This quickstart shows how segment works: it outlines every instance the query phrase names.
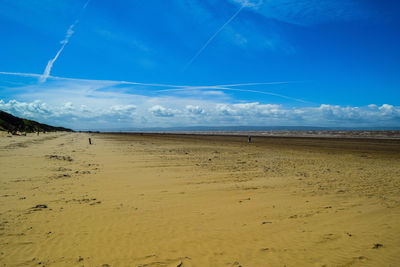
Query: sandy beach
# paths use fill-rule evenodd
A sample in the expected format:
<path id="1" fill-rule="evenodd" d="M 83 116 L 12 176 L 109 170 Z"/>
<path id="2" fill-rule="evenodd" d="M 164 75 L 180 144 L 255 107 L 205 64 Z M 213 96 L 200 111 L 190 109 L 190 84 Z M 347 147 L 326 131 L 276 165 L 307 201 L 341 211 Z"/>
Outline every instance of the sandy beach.
<path id="1" fill-rule="evenodd" d="M 400 256 L 400 140 L 265 137 L 254 137 L 250 144 L 244 136 L 206 136 L 186 135 L 61 133 L 7 137 L 3 133 L 0 138 L 0 266 L 241 266 L 399 266 Z M 88 145 L 89 136 L 94 144 Z"/>

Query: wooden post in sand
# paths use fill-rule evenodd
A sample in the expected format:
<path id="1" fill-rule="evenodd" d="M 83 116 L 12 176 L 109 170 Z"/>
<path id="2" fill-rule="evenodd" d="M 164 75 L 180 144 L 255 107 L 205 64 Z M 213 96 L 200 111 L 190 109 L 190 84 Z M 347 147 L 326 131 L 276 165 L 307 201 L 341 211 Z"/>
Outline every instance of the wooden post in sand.
<path id="1" fill-rule="evenodd" d="M 92 143 L 91 142 L 91 138 L 89 138 L 89 142 L 90 146 Z"/>

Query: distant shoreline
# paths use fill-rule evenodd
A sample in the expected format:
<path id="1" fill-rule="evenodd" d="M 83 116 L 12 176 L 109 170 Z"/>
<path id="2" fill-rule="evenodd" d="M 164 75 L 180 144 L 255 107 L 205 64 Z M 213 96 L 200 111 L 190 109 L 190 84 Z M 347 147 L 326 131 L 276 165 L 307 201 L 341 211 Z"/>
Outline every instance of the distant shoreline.
<path id="1" fill-rule="evenodd" d="M 338 131 L 330 130 L 324 130 L 320 131 L 134 131 L 130 132 L 126 131 L 117 132 L 117 131 L 103 132 L 97 131 L 84 131 L 90 133 L 106 134 L 147 135 L 174 135 L 197 136 L 240 136 L 269 137 L 292 138 L 307 138 L 348 139 L 369 139 L 400 140 L 400 130 L 395 130 L 391 131 L 385 130 L 364 131 L 358 130 L 342 130 Z"/>
<path id="2" fill-rule="evenodd" d="M 375 130 L 371 131 L 353 130 L 339 130 L 297 131 L 292 130 L 288 131 L 274 131 L 276 130 L 268 131 L 80 131 L 72 131 L 78 133 L 103 134 L 140 135 L 152 135 L 163 136 L 167 135 L 172 136 L 176 135 L 187 136 L 219 136 L 246 137 L 250 136 L 254 137 L 275 138 L 290 138 L 331 139 L 360 139 L 375 140 L 373 139 L 382 140 L 400 140 L 400 130 Z M 7 135 L 7 131 L 0 130 L 1 135 Z M 56 131 L 60 133 L 65 131 Z M 30 134 L 37 134 L 35 133 L 27 133 Z"/>

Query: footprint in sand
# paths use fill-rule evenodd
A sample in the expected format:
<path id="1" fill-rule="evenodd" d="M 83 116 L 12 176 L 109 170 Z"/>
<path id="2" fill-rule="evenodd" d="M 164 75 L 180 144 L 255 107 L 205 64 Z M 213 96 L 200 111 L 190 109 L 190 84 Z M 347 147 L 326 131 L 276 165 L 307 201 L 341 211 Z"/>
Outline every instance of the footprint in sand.
<path id="1" fill-rule="evenodd" d="M 375 243 L 372 248 L 374 249 L 378 249 L 383 247 L 383 244 L 379 243 Z"/>

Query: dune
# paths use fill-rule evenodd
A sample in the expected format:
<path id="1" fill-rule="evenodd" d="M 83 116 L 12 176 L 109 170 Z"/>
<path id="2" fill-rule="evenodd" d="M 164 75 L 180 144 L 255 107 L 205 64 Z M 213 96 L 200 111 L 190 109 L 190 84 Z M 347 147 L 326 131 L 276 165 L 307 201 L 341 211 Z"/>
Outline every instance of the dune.
<path id="1" fill-rule="evenodd" d="M 7 137 L 4 133 L 0 138 L 0 266 L 261 266 L 396 266 L 400 260 L 400 141 L 380 139 L 254 137 L 252 143 L 247 143 L 247 137 L 231 136 L 139 134 L 105 134 L 56 132 L 47 134 Z"/>

